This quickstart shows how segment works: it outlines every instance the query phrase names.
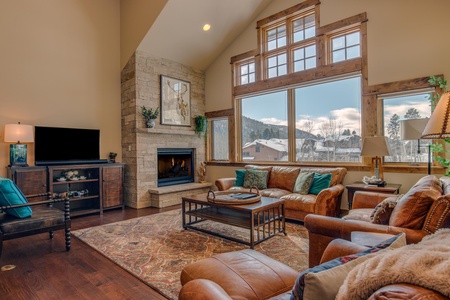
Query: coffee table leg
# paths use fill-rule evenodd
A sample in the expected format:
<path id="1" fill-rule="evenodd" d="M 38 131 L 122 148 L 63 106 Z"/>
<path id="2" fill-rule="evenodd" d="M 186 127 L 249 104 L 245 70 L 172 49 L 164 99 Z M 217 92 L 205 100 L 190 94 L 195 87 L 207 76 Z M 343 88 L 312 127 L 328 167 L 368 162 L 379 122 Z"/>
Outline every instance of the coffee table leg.
<path id="1" fill-rule="evenodd" d="M 281 204 L 282 222 L 281 220 L 282 224 L 282 229 L 285 236 L 287 236 L 285 223 L 285 210 L 284 203 Z"/>
<path id="2" fill-rule="evenodd" d="M 186 219 L 185 221 L 186 215 L 186 210 L 185 206 L 186 204 L 184 199 L 182 199 L 182 225 L 184 229 L 187 229 L 186 224 Z"/>
<path id="3" fill-rule="evenodd" d="M 250 248 L 253 249 L 254 249 L 254 243 L 255 245 L 254 239 L 255 221 L 255 215 L 252 213 L 250 213 L 250 244 Z"/>

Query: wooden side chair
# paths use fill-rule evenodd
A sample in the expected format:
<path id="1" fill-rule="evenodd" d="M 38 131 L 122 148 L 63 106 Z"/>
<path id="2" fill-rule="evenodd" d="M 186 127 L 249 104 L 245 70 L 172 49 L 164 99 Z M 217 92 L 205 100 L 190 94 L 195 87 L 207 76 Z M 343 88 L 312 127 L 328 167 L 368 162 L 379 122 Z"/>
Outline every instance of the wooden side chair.
<path id="1" fill-rule="evenodd" d="M 55 230 L 65 229 L 65 242 L 66 250 L 70 251 L 70 229 L 71 225 L 70 214 L 70 203 L 68 198 L 52 199 L 50 193 L 39 194 L 28 196 L 28 199 L 38 197 L 48 197 L 48 200 L 33 202 L 28 202 L 23 194 L 11 180 L 4 178 L 0 178 L 0 257 L 3 249 L 3 241 L 16 238 L 37 234 L 45 232 L 49 232 L 50 239 L 52 239 Z M 59 202 L 64 202 L 64 210 L 58 209 L 52 205 Z"/>

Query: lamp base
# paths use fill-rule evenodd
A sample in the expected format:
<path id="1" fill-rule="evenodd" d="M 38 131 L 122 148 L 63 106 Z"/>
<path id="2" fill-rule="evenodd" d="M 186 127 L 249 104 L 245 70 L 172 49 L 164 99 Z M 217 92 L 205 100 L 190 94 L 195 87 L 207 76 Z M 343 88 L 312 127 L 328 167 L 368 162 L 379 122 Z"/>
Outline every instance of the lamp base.
<path id="1" fill-rule="evenodd" d="M 22 144 L 16 143 L 18 144 L 11 144 L 10 147 L 10 165 L 8 166 L 15 166 L 26 167 L 28 166 L 27 161 L 27 146 L 26 144 Z"/>

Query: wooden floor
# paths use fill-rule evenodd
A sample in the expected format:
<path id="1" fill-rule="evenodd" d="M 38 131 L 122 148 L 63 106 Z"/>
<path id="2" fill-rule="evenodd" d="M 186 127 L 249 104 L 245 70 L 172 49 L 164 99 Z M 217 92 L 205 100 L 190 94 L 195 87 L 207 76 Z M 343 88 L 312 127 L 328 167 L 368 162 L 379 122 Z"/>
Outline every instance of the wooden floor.
<path id="1" fill-rule="evenodd" d="M 0 271 L 0 299 L 18 300 L 23 299 L 91 299 L 166 299 L 157 292 L 74 237 L 71 238 L 71 251 L 65 251 L 64 236 L 64 230 L 55 231 L 55 238 L 50 241 L 47 233 L 12 240 L 4 241 L 2 255 L 0 259 L 0 267 L 7 265 L 15 265 L 14 269 L 7 271 Z M 148 208 L 138 210 L 129 208 L 106 211 L 103 216 L 95 215 L 73 218 L 71 230 L 75 230 L 128 219 L 148 215 L 181 207 L 180 205 L 164 209 Z"/>

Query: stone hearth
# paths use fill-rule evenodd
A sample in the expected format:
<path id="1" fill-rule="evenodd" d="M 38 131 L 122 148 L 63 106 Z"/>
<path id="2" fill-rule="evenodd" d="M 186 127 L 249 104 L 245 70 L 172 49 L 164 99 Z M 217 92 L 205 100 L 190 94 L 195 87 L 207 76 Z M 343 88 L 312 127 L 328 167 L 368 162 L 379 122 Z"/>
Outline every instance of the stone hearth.
<path id="1" fill-rule="evenodd" d="M 122 155 L 125 166 L 125 181 L 124 192 L 126 205 L 135 208 L 142 208 L 151 206 L 158 207 L 163 207 L 180 203 L 183 190 L 189 191 L 189 195 L 209 190 L 205 185 L 195 184 L 198 180 L 198 173 L 194 170 L 194 183 L 189 183 L 168 187 L 158 187 L 157 148 L 194 148 L 194 168 L 198 168 L 201 162 L 206 160 L 206 142 L 204 138 L 195 135 L 193 124 L 189 127 L 161 125 L 158 117 L 155 128 L 146 128 L 144 119 L 141 115 L 141 106 L 154 109 L 160 106 L 160 75 L 163 75 L 191 82 L 191 108 L 190 117 L 205 113 L 205 78 L 204 73 L 175 62 L 153 56 L 141 51 L 137 51 L 130 60 L 122 72 Z"/>

